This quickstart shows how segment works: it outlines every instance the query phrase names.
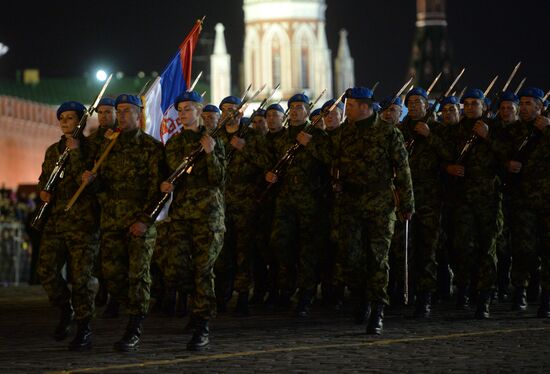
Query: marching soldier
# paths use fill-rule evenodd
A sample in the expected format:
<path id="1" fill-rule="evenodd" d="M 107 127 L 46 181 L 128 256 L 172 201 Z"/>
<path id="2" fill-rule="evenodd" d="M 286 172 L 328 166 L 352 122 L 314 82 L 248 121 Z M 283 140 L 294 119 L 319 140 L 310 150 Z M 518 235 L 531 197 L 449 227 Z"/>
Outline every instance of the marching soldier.
<path id="1" fill-rule="evenodd" d="M 204 126 L 210 134 L 217 126 L 221 114 L 219 108 L 212 104 L 208 104 L 203 108 L 201 116 Z"/>
<path id="2" fill-rule="evenodd" d="M 550 318 L 550 179 L 549 175 L 550 125 L 550 119 L 542 115 L 541 111 L 543 107 L 543 91 L 537 88 L 524 88 L 519 94 L 519 121 L 507 126 L 506 131 L 510 149 L 507 164 L 510 208 L 513 213 L 510 217 L 511 223 L 510 227 L 512 244 L 512 267 L 511 280 L 515 288 L 514 303 L 514 308 L 518 310 L 525 310 L 527 306 L 526 289 L 530 281 L 530 274 L 541 264 L 541 277 L 542 293 L 538 316 L 542 318 Z M 537 245 L 540 246 L 540 258 L 537 252 Z M 527 140 L 525 146 L 520 149 L 522 143 Z"/>
<path id="3" fill-rule="evenodd" d="M 61 309 L 61 317 L 54 334 L 55 340 L 63 340 L 68 336 L 73 318 L 77 320 L 78 332 L 68 348 L 72 350 L 88 350 L 92 345 L 90 323 L 94 313 L 94 300 L 98 285 L 93 273 L 97 254 L 98 236 L 98 218 L 96 201 L 90 193 L 86 192 L 79 199 L 76 207 L 68 212 L 64 211 L 65 206 L 80 184 L 80 173 L 92 164 L 90 145 L 85 138 L 77 139 L 72 137 L 74 129 L 79 123 L 86 109 L 80 102 L 70 101 L 62 104 L 57 111 L 57 117 L 63 134 L 59 142 L 53 144 L 47 149 L 39 181 L 40 195 L 41 200 L 52 204 L 51 213 L 44 228 L 40 248 L 37 273 L 51 302 Z M 53 195 L 43 189 L 59 158 L 67 146 L 71 149 L 67 165 Z M 63 265 L 67 265 L 68 281 L 62 274 Z M 71 290 L 67 287 L 71 283 Z"/>
<path id="4" fill-rule="evenodd" d="M 265 136 L 267 134 L 268 130 L 267 124 L 265 116 L 266 112 L 264 109 L 259 109 L 254 112 L 253 115 L 250 119 L 250 123 L 253 128 L 259 133 Z"/>
<path id="5" fill-rule="evenodd" d="M 412 272 L 414 279 L 416 298 L 414 317 L 429 317 L 431 310 L 431 298 L 437 287 L 437 266 L 436 255 L 440 230 L 442 197 L 440 171 L 446 164 L 450 162 L 451 156 L 442 137 L 442 126 L 436 122 L 425 120 L 429 104 L 427 92 L 423 88 L 415 87 L 405 96 L 405 104 L 409 110 L 407 116 L 398 127 L 403 134 L 409 155 L 409 162 L 413 183 L 416 213 L 411 221 L 412 263 Z"/>
<path id="6" fill-rule="evenodd" d="M 175 192 L 170 208 L 168 226 L 165 231 L 166 237 L 158 238 L 158 245 L 162 245 L 169 253 L 164 274 L 167 288 L 182 287 L 190 296 L 191 301 L 190 308 L 191 315 L 188 327 L 193 329 L 193 335 L 187 346 L 188 350 L 203 350 L 209 346 L 209 321 L 216 316 L 216 298 L 214 288 L 214 265 L 222 247 L 225 228 L 224 223 L 224 202 L 222 192 L 225 170 L 224 148 L 220 140 L 212 138 L 199 124 L 202 107 L 202 98 L 195 91 L 185 92 L 176 98 L 174 105 L 177 109 L 179 118 L 183 126 L 183 131 L 169 139 L 166 145 L 166 158 L 170 171 L 174 172 L 185 158 L 202 145 L 205 155 L 201 157 L 177 187 L 166 181 L 162 182 L 161 189 L 162 193 Z"/>
<path id="7" fill-rule="evenodd" d="M 402 113 L 402 108 L 403 104 L 400 97 L 387 97 L 380 102 L 380 118 L 385 122 L 392 125 L 396 125 L 399 123 Z"/>
<path id="8" fill-rule="evenodd" d="M 155 230 L 152 220 L 145 212 L 148 205 L 158 195 L 158 190 L 165 168 L 162 147 L 160 143 L 140 129 L 141 101 L 136 95 L 122 94 L 115 99 L 115 106 L 120 133 L 112 150 L 95 175 L 88 171 L 84 172 L 83 179 L 90 181 L 95 180 L 95 186 L 101 206 L 101 263 L 109 294 L 118 302 L 125 304 L 129 315 L 129 321 L 123 337 L 113 345 L 118 351 L 132 351 L 138 348 L 142 331 L 142 322 L 148 312 L 151 280 L 150 275 L 150 264 L 153 249 L 151 243 Z M 104 142 L 100 152 L 109 144 Z"/>
<path id="9" fill-rule="evenodd" d="M 500 129 L 483 115 L 486 110 L 483 91 L 477 89 L 468 89 L 461 99 L 464 104 L 464 117 L 457 125 L 446 128 L 446 135 L 454 161 L 446 167 L 447 174 L 456 177 L 451 186 L 455 195 L 456 204 L 452 214 L 453 235 L 452 256 L 454 273 L 458 290 L 457 307 L 461 309 L 468 307 L 468 291 L 472 274 L 476 277 L 478 296 L 478 302 L 475 317 L 479 319 L 489 318 L 490 303 L 496 282 L 496 239 L 499 228 L 498 218 L 501 202 L 499 173 L 504 161 L 498 143 Z M 468 153 L 464 154 L 465 144 L 473 144 Z"/>

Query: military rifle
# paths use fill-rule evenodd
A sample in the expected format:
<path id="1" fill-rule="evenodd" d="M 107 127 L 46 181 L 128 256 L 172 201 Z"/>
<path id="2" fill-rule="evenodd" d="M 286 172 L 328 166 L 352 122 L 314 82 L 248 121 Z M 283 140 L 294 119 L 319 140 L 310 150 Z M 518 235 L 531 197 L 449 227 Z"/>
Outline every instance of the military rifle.
<path id="1" fill-rule="evenodd" d="M 183 161 L 169 177 L 166 181 L 173 185 L 177 185 L 185 174 L 190 174 L 194 166 L 204 153 L 204 148 L 200 146 L 183 159 Z M 248 98 L 246 98 L 251 86 L 249 86 L 243 96 L 243 99 L 236 109 L 235 109 L 226 117 L 221 121 L 216 128 L 210 135 L 214 139 L 224 127 L 226 123 L 236 118 L 247 103 L 255 98 L 260 92 L 258 89 L 253 95 Z M 167 193 L 163 193 L 160 199 L 156 200 L 149 210 L 145 213 L 152 219 L 155 220 L 158 216 L 169 199 L 172 193 L 168 192 Z"/>
<path id="2" fill-rule="evenodd" d="M 31 227 L 39 231 L 42 230 L 48 217 L 52 202 L 54 192 L 60 180 L 63 176 L 69 157 L 71 150 L 67 145 L 64 151 L 59 157 L 43 189 L 43 191 L 47 192 L 52 195 L 49 202 L 43 201 L 34 216 L 31 222 Z M 96 98 L 88 109 L 84 113 L 78 124 L 73 131 L 72 136 L 75 139 L 80 139 L 87 124 L 88 117 L 92 115 L 105 92 L 112 78 L 112 73 L 105 82 Z"/>

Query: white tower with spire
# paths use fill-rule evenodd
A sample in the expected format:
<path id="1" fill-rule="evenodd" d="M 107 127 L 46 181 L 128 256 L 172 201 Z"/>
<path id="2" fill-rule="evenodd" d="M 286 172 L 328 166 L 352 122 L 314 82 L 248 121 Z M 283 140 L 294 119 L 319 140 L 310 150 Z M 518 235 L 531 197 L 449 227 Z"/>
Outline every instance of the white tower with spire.
<path id="1" fill-rule="evenodd" d="M 211 90 L 210 94 L 211 102 L 216 105 L 224 98 L 231 94 L 231 67 L 230 56 L 227 52 L 224 34 L 224 26 L 219 22 L 215 27 L 216 33 L 214 47 L 214 51 L 210 58 L 211 72 Z"/>
<path id="2" fill-rule="evenodd" d="M 244 81 L 246 86 L 251 83 L 253 87 L 258 88 L 267 83 L 268 89 L 264 90 L 263 94 L 268 95 L 273 87 L 281 83 L 281 99 L 287 99 L 297 92 L 304 92 L 313 98 L 326 88 L 327 92 L 325 98 L 332 98 L 332 73 L 330 51 L 327 46 L 325 27 L 325 13 L 326 7 L 325 0 L 244 0 L 245 29 L 244 62 Z"/>
<path id="3" fill-rule="evenodd" d="M 354 61 L 351 55 L 347 39 L 347 32 L 345 29 L 341 29 L 339 33 L 339 42 L 338 53 L 335 62 L 335 87 L 336 95 L 340 95 L 342 93 L 348 88 L 355 86 L 354 75 Z"/>

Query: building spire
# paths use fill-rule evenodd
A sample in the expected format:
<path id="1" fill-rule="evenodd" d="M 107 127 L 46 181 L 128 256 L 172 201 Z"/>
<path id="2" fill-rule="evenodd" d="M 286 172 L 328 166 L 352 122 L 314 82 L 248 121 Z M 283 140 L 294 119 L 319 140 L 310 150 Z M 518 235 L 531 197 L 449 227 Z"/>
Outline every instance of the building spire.
<path id="1" fill-rule="evenodd" d="M 215 27 L 216 32 L 214 48 L 214 51 L 210 59 L 211 70 L 210 84 L 211 88 L 210 97 L 212 102 L 217 105 L 223 98 L 230 95 L 231 87 L 231 72 L 230 57 L 227 52 L 224 35 L 224 26 L 219 22 Z"/>
<path id="2" fill-rule="evenodd" d="M 346 90 L 346 89 L 355 85 L 354 78 L 354 61 L 351 55 L 347 39 L 348 32 L 344 29 L 341 29 L 339 33 L 340 38 L 339 41 L 338 53 L 335 62 L 335 87 L 336 95 L 338 95 Z"/>

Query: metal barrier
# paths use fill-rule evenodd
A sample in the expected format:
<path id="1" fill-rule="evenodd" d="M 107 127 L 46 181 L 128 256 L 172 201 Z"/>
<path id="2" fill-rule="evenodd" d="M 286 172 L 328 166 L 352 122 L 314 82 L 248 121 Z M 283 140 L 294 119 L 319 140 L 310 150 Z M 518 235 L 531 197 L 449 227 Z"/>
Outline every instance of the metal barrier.
<path id="1" fill-rule="evenodd" d="M 28 283 L 30 278 L 30 273 L 32 250 L 30 243 L 26 235 L 24 225 L 19 222 L 0 222 L 0 285 L 4 286 L 17 285 L 21 283 Z"/>

